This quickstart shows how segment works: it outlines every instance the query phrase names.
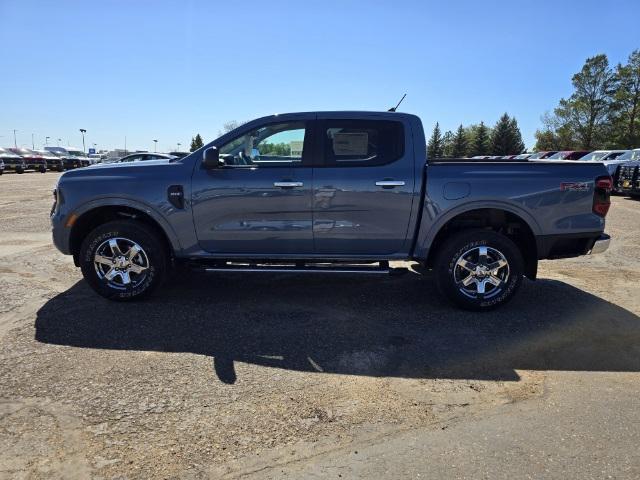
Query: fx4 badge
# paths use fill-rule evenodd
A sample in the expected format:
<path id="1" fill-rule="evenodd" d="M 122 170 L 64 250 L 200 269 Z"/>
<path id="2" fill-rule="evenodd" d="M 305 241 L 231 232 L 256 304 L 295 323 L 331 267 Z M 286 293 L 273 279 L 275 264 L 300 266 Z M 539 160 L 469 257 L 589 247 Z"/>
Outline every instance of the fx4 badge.
<path id="1" fill-rule="evenodd" d="M 560 184 L 560 190 L 563 191 L 588 191 L 590 188 L 589 183 L 585 182 L 564 182 Z"/>

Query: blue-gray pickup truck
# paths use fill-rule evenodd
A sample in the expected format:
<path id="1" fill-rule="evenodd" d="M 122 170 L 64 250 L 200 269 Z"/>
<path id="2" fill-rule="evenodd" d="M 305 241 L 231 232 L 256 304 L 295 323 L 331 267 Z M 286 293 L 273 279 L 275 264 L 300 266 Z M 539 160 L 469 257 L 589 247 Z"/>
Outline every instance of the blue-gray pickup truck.
<path id="1" fill-rule="evenodd" d="M 100 165 L 64 173 L 57 184 L 51 217 L 54 243 L 63 254 L 73 255 L 87 282 L 102 296 L 118 301 L 144 297 L 160 286 L 172 268 L 184 264 L 209 271 L 247 272 L 390 273 L 389 261 L 412 260 L 432 271 L 441 293 L 460 307 L 485 311 L 508 301 L 520 287 L 523 276 L 535 280 L 538 260 L 570 257 L 603 252 L 610 241 L 604 231 L 612 182 L 604 165 L 592 162 L 478 161 L 467 159 L 427 159 L 423 127 L 418 116 L 394 112 L 313 112 L 275 115 L 253 120 L 181 159 Z"/>

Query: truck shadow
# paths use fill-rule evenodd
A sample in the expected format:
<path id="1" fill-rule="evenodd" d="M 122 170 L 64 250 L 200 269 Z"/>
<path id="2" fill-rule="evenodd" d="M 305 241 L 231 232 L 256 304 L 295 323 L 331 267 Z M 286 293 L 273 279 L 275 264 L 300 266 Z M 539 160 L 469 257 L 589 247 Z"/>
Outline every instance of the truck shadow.
<path id="1" fill-rule="evenodd" d="M 237 381 L 233 362 L 238 361 L 276 368 L 323 373 L 416 378 L 438 378 L 518 381 L 517 370 L 640 371 L 640 318 L 633 313 L 565 283 L 553 280 L 525 281 L 521 292 L 510 304 L 494 312 L 481 314 L 456 310 L 437 297 L 433 280 L 413 273 L 396 278 L 345 276 L 191 274 L 169 285 L 148 301 L 124 304 L 101 299 L 82 281 L 47 302 L 37 313 L 35 338 L 40 342 L 84 348 L 195 353 L 212 357 L 216 374 L 225 384 Z"/>

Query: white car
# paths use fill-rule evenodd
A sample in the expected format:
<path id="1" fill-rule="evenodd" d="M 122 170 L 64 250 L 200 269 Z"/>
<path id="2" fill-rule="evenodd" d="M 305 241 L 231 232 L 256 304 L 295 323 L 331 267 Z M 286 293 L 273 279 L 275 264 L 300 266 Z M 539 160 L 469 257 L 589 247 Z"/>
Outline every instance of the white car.
<path id="1" fill-rule="evenodd" d="M 581 161 L 591 161 L 604 163 L 610 175 L 614 175 L 618 165 L 627 162 L 622 158 L 629 150 L 596 150 L 585 155 L 578 160 Z"/>

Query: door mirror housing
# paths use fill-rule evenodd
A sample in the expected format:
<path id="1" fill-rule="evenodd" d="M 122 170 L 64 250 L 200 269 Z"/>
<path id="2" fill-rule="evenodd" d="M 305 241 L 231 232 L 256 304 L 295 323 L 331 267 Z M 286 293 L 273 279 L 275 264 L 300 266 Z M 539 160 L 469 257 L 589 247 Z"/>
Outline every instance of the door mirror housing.
<path id="1" fill-rule="evenodd" d="M 204 168 L 208 170 L 215 169 L 220 167 L 220 163 L 219 152 L 216 146 L 208 148 L 204 151 L 202 164 Z"/>

